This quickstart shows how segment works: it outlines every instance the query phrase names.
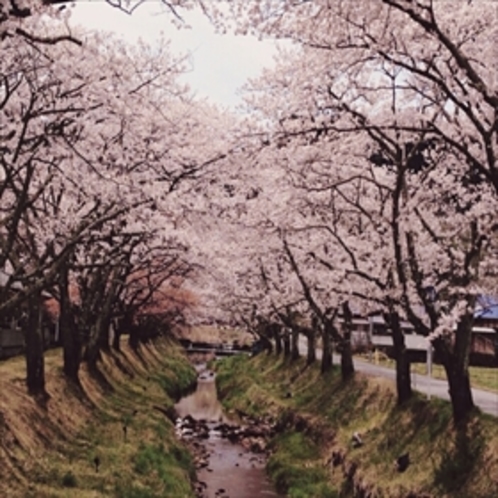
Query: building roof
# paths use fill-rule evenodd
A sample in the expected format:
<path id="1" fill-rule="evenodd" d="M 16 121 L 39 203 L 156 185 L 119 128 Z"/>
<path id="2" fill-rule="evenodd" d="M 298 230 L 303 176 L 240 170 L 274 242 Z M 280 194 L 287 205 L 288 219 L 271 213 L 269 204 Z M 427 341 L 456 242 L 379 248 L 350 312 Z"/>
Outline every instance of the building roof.
<path id="1" fill-rule="evenodd" d="M 491 320 L 498 320 L 498 298 L 494 296 L 486 295 L 482 295 L 478 297 L 475 311 L 474 316 L 475 318 L 479 318 Z"/>

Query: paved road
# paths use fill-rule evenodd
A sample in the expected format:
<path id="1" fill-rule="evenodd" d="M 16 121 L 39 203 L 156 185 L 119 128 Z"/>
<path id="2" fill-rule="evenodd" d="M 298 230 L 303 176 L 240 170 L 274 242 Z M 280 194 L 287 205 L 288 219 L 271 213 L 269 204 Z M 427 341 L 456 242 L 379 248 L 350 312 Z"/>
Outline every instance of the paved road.
<path id="1" fill-rule="evenodd" d="M 416 374 L 412 373 L 412 388 L 429 396 L 433 396 L 447 400 L 449 400 L 448 384 L 446 380 L 435 379 L 424 375 Z M 474 388 L 472 390 L 474 403 L 484 412 L 498 417 L 498 393 L 494 393 Z M 379 366 L 360 359 L 355 358 L 354 361 L 356 369 L 369 375 L 384 377 L 395 381 L 395 370 L 388 368 Z"/>
<path id="2" fill-rule="evenodd" d="M 449 400 L 448 384 L 446 380 L 434 379 L 424 375 L 416 374 L 412 373 L 412 385 L 413 389 L 429 396 L 433 396 L 447 400 Z M 498 394 L 480 389 L 472 389 L 474 404 L 486 413 L 498 417 Z M 354 358 L 355 369 L 368 375 L 382 377 L 395 381 L 395 371 L 389 368 L 376 365 L 365 360 Z M 306 347 L 305 343 L 300 343 L 300 352 L 305 355 Z M 340 356 L 334 355 L 333 361 L 336 365 L 340 363 Z M 321 350 L 317 349 L 317 357 L 321 359 Z"/>

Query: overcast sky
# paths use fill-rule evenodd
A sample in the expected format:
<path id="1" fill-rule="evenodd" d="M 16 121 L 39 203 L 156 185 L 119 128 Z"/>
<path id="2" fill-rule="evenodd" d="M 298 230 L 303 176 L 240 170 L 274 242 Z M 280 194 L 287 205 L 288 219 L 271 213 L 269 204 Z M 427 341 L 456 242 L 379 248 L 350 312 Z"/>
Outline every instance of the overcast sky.
<path id="1" fill-rule="evenodd" d="M 148 1 L 137 9 L 131 16 L 112 8 L 102 0 L 93 0 L 84 2 L 78 2 L 74 8 L 71 20 L 71 24 L 80 24 L 91 29 L 112 31 L 132 42 L 140 37 L 151 43 L 158 38 L 162 30 L 166 38 L 171 39 L 172 51 L 180 53 L 191 53 L 192 70 L 181 79 L 189 84 L 198 96 L 210 98 L 214 102 L 226 107 L 235 107 L 240 101 L 236 91 L 247 79 L 258 75 L 263 66 L 272 64 L 273 56 L 276 52 L 276 45 L 270 41 L 259 41 L 255 38 L 230 35 L 222 35 L 216 34 L 208 19 L 199 12 L 186 12 L 184 18 L 192 28 L 178 30 L 171 22 L 171 13 L 165 12 L 159 2 Z"/>

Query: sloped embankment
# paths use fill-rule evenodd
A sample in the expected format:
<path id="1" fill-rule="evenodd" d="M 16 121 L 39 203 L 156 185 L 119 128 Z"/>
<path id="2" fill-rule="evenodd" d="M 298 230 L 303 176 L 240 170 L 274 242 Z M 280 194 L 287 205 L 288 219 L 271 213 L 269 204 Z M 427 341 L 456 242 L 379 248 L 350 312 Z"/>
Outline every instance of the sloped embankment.
<path id="1" fill-rule="evenodd" d="M 452 422 L 450 405 L 440 400 L 429 401 L 418 395 L 404 407 L 396 407 L 394 387 L 388 380 L 368 378 L 358 374 L 347 383 L 342 383 L 338 370 L 321 376 L 318 366 L 307 367 L 302 360 L 289 364 L 273 356 L 261 355 L 255 358 L 240 357 L 224 360 L 218 365 L 217 384 L 220 398 L 228 410 L 275 421 L 278 434 L 270 441 L 268 470 L 278 489 L 292 497 L 322 498 L 331 497 L 434 497 L 489 498 L 498 496 L 498 425 L 495 418 L 476 413 L 464 428 L 455 429 Z M 394 461 L 403 456 L 408 466 L 400 471 Z"/>
<path id="2" fill-rule="evenodd" d="M 62 374 L 61 350 L 48 351 L 46 355 L 46 376 L 48 399 L 36 401 L 26 394 L 24 361 L 21 356 L 0 364 L 0 496 L 44 498 L 53 497 L 80 497 L 117 496 L 121 498 L 150 497 L 193 496 L 191 484 L 195 471 L 190 456 L 175 439 L 173 425 L 165 415 L 173 407 L 174 397 L 194 384 L 197 374 L 176 345 L 165 340 L 143 347 L 136 354 L 124 344 L 121 353 L 104 354 L 97 375 L 92 375 L 83 367 L 80 375 L 81 387 L 68 384 Z"/>

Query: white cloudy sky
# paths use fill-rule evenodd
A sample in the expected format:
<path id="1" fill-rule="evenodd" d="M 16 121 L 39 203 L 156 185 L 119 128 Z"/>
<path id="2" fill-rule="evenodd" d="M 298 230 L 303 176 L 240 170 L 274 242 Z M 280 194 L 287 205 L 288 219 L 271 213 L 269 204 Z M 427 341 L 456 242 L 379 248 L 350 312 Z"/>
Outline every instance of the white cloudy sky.
<path id="1" fill-rule="evenodd" d="M 208 19 L 199 12 L 187 12 L 182 14 L 191 28 L 178 30 L 170 21 L 171 15 L 162 8 L 159 2 L 149 0 L 134 12 L 131 16 L 112 8 L 102 0 L 93 0 L 84 2 L 76 2 L 71 19 L 71 24 L 80 24 L 88 28 L 113 31 L 131 42 L 139 37 L 151 43 L 163 32 L 166 38 L 170 38 L 173 52 L 190 53 L 192 70 L 182 78 L 187 82 L 199 97 L 206 97 L 223 106 L 234 107 L 241 102 L 236 90 L 250 77 L 257 76 L 264 65 L 271 65 L 277 46 L 271 41 L 259 41 L 255 38 L 249 37 L 216 34 Z"/>

